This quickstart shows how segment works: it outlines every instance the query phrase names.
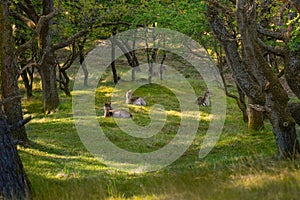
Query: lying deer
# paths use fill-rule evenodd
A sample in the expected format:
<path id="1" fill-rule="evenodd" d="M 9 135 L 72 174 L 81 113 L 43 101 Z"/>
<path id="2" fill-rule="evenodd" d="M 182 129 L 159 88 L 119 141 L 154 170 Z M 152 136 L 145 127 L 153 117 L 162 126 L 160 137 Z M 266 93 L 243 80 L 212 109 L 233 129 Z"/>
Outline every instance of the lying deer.
<path id="1" fill-rule="evenodd" d="M 124 110 L 113 110 L 111 106 L 111 103 L 105 103 L 104 108 L 103 106 L 104 112 L 104 117 L 108 117 L 121 118 L 131 118 L 132 116 L 128 111 Z"/>
<path id="2" fill-rule="evenodd" d="M 209 98 L 211 94 L 209 90 L 206 90 L 206 91 L 203 97 L 198 97 L 196 101 L 194 102 L 197 104 L 201 106 L 209 106 L 210 104 Z"/>
<path id="3" fill-rule="evenodd" d="M 142 106 L 146 106 L 146 103 L 144 99 L 140 97 L 137 97 L 133 96 L 133 94 L 132 90 L 129 90 L 126 94 L 126 104 L 130 104 Z"/>

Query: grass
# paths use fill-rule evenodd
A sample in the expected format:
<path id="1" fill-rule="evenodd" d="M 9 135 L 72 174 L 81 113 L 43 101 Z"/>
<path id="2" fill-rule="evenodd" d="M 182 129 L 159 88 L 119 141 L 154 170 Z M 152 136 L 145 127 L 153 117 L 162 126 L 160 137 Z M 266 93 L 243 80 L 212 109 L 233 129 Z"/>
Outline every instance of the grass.
<path id="1" fill-rule="evenodd" d="M 33 144 L 29 147 L 18 147 L 25 169 L 34 189 L 34 199 L 107 199 L 111 200 L 126 199 L 138 200 L 143 199 L 237 199 L 298 199 L 300 194 L 300 162 L 296 160 L 292 161 L 278 160 L 276 156 L 276 147 L 270 125 L 266 123 L 266 130 L 252 134 L 247 133 L 247 126 L 242 120 L 242 116 L 235 103 L 232 99 L 227 99 L 227 116 L 221 137 L 210 153 L 203 159 L 198 158 L 199 150 L 209 124 L 210 107 L 201 107 L 201 116 L 197 133 L 193 142 L 184 154 L 177 160 L 170 165 L 157 171 L 145 173 L 128 173 L 112 169 L 89 153 L 82 143 L 74 125 L 72 110 L 72 99 L 61 94 L 61 103 L 57 112 L 49 115 L 41 114 L 42 106 L 40 92 L 36 92 L 34 98 L 23 101 L 24 113 L 34 117 L 26 127 L 28 135 Z M 148 105 L 144 108 L 129 105 L 129 109 L 133 116 L 133 121 L 140 126 L 146 126 L 151 123 L 149 115 L 151 106 L 159 102 L 163 105 L 168 114 L 164 128 L 155 136 L 145 139 L 132 137 L 122 131 L 112 118 L 103 118 L 102 104 L 111 100 L 111 94 L 114 90 L 111 81 L 111 76 L 107 75 L 99 85 L 96 92 L 96 108 L 97 118 L 108 138 L 118 146 L 132 152 L 150 152 L 161 148 L 174 138 L 180 123 L 179 110 L 179 104 L 174 93 L 167 88 L 156 84 L 146 85 L 136 90 L 135 94 L 146 98 Z M 198 94 L 206 88 L 202 81 L 193 74 L 192 70 L 182 70 L 188 74 L 187 78 Z M 131 87 L 129 82 L 122 83 L 124 88 Z"/>

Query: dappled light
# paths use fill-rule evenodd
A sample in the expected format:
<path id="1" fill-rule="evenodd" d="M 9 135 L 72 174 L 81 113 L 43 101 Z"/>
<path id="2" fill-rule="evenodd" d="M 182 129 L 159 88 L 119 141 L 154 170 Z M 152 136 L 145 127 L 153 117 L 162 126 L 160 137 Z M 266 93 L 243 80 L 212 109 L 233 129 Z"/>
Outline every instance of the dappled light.
<path id="1" fill-rule="evenodd" d="M 300 2 L 295 0 L 285 1 L 217 1 L 213 0 L 201 1 L 110 1 L 78 0 L 74 1 L 34 0 L 19 1 L 1 0 L 0 7 L 1 48 L 0 53 L 1 66 L 0 153 L 0 199 L 65 200 L 175 200 L 299 199 L 300 189 L 300 102 L 300 14 Z"/>

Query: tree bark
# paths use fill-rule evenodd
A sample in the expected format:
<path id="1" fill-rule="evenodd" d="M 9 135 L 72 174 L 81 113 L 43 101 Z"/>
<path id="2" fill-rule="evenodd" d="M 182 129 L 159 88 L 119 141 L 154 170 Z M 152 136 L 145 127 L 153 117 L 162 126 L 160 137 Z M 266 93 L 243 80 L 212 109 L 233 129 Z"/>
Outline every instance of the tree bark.
<path id="1" fill-rule="evenodd" d="M 78 42 L 79 54 L 79 61 L 81 66 L 84 73 L 84 86 L 88 86 L 88 76 L 89 74 L 86 66 L 84 61 L 85 59 L 84 54 L 83 50 L 84 52 L 84 45 L 86 41 L 86 36 L 85 36 L 82 41 Z"/>
<path id="2" fill-rule="evenodd" d="M 266 62 L 262 54 L 262 50 L 257 41 L 256 20 L 256 4 L 255 0 L 239 0 L 237 3 L 237 20 L 243 46 L 243 51 L 245 56 L 245 60 L 248 66 L 256 75 L 265 95 L 265 104 L 262 104 L 266 109 L 270 121 L 272 125 L 274 134 L 280 157 L 294 157 L 299 151 L 299 145 L 295 129 L 295 122 L 287 108 L 288 99 L 288 95 L 281 85 L 278 79 Z M 251 93 L 247 95 L 252 98 Z"/>
<path id="3" fill-rule="evenodd" d="M 12 136 L 14 130 L 17 134 L 21 129 L 20 128 L 23 124 L 22 119 L 18 126 L 13 127 L 9 126 L 7 119 L 12 120 L 11 117 L 5 116 L 2 111 L 2 102 L 0 105 L 0 199 L 29 199 L 31 196 L 31 187 L 26 175 L 15 145 Z M 6 87 L 2 91 L 6 102 L 5 109 L 13 115 L 16 113 L 17 118 L 21 112 L 20 107 L 20 98 L 15 98 L 19 96 L 16 78 L 15 73 L 16 67 L 14 58 L 14 54 L 10 24 L 8 18 L 8 2 L 4 0 L 0 4 L 0 27 L 1 31 L 0 49 L 1 71 L 7 71 L 1 74 L 2 83 L 1 88 Z M 13 73 L 12 77 L 7 75 L 8 71 Z M 5 80 L 8 78 L 13 78 L 12 80 Z M 12 91 L 6 90 L 8 89 L 12 89 Z M 10 86 L 7 84 L 13 84 Z M 20 134 L 17 135 L 19 138 Z M 25 136 L 27 137 L 25 131 Z"/>
<path id="4" fill-rule="evenodd" d="M 111 52 L 111 65 L 113 76 L 114 84 L 117 84 L 118 82 L 118 77 L 116 68 L 115 63 L 115 50 L 116 46 L 115 41 L 115 36 L 117 33 L 117 31 L 115 27 L 112 30 L 111 49 L 112 47 Z"/>
<path id="5" fill-rule="evenodd" d="M 251 132 L 255 132 L 260 131 L 264 129 L 264 117 L 263 112 L 258 111 L 254 109 L 250 106 L 248 106 L 248 131 Z M 251 104 L 255 104 L 255 100 L 254 102 L 251 98 L 248 98 L 248 103 Z"/>
<path id="6" fill-rule="evenodd" d="M 24 70 L 21 74 L 22 79 L 26 89 L 26 95 L 27 99 L 29 99 L 33 96 L 32 89 L 32 79 L 29 79 L 28 76 L 28 71 L 26 70 Z"/>
<path id="7" fill-rule="evenodd" d="M 285 77 L 288 84 L 290 88 L 296 96 L 300 99 L 300 44 L 297 49 L 297 50 L 292 51 L 292 49 L 288 55 L 286 55 L 286 56 L 288 60 L 287 67 L 286 65 L 285 72 Z"/>
<path id="8" fill-rule="evenodd" d="M 40 73 L 42 79 L 43 97 L 44 98 L 43 102 L 44 112 L 48 114 L 55 111 L 59 103 L 59 99 L 56 82 L 56 73 L 55 56 L 53 51 L 50 47 L 51 43 L 51 32 L 52 18 L 41 25 L 41 28 L 38 34 L 38 45 L 40 52 L 42 56 L 41 60 L 42 60 L 39 67 Z M 43 15 L 48 15 L 54 11 L 54 0 L 43 0 Z"/>
<path id="9" fill-rule="evenodd" d="M 47 114 L 51 113 L 55 111 L 59 104 L 59 100 L 56 82 L 56 77 L 55 58 L 54 53 L 50 51 L 47 55 L 44 62 L 40 67 L 40 73 L 42 80 L 43 97 L 44 112 Z"/>
<path id="10" fill-rule="evenodd" d="M 244 57 L 242 61 L 237 50 L 238 48 L 238 44 L 236 40 L 228 30 L 223 21 L 219 17 L 218 12 L 213 4 L 209 0 L 208 7 L 208 21 L 215 35 L 220 42 L 225 51 L 228 64 L 231 66 L 234 76 L 240 88 L 245 92 L 247 96 L 255 101 L 255 103 L 264 108 L 272 125 L 274 134 L 280 157 L 294 157 L 299 151 L 299 145 L 295 129 L 295 122 L 287 108 L 288 97 L 281 85 L 278 79 L 267 64 L 261 52 L 262 52 L 257 40 L 256 23 L 256 7 L 254 0 L 239 0 L 236 5 L 237 9 L 237 20 L 243 46 L 243 53 Z"/>
<path id="11" fill-rule="evenodd" d="M 31 185 L 27 177 L 21 161 L 11 135 L 11 128 L 8 124 L 5 117 L 1 110 L 0 123 L 0 199 L 30 199 L 32 191 L 31 189 Z M 23 125 L 23 122 L 18 123 Z"/>
<path id="12" fill-rule="evenodd" d="M 7 3 L 5 0 L 1 6 L 1 19 L 2 17 L 1 28 L 2 32 L 1 37 L 1 68 L 2 66 L 1 73 L 1 92 L 4 106 L 4 110 L 8 118 L 8 123 L 11 123 L 17 120 L 22 120 L 23 116 L 21 104 L 21 96 L 19 90 L 17 78 L 18 76 L 18 69 L 16 63 L 14 45 L 10 23 L 8 19 L 8 10 Z M 20 127 L 19 129 L 12 132 L 12 135 L 15 140 L 19 140 L 25 143 L 29 141 L 24 127 Z"/>

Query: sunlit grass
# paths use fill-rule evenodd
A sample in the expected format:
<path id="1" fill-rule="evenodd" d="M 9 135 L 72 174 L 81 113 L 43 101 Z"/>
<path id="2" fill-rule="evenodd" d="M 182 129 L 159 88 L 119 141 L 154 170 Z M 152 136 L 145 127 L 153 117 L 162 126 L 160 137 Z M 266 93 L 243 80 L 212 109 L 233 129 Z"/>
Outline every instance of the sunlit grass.
<path id="1" fill-rule="evenodd" d="M 71 97 L 65 97 L 61 94 L 61 103 L 56 113 L 49 115 L 42 114 L 42 101 L 40 92 L 35 90 L 35 97 L 29 100 L 23 99 L 24 113 L 34 117 L 26 127 L 29 138 L 32 142 L 31 146 L 18 148 L 25 168 L 35 192 L 34 199 L 107 199 L 111 200 L 126 199 L 138 200 L 151 199 L 177 199 L 181 200 L 192 199 L 298 199 L 300 192 L 300 164 L 299 160 L 291 161 L 283 161 L 277 159 L 275 140 L 270 125 L 266 122 L 266 130 L 252 134 L 247 133 L 247 125 L 243 122 L 241 113 L 233 99 L 227 99 L 227 115 L 222 134 L 216 145 L 206 157 L 200 160 L 198 156 L 206 131 L 212 118 L 210 107 L 200 107 L 200 115 L 193 119 L 198 121 L 199 125 L 194 142 L 180 158 L 170 165 L 156 172 L 142 173 L 126 173 L 111 169 L 86 150 L 77 133 L 73 118 Z M 171 91 L 156 84 L 146 85 L 137 89 L 135 95 L 144 97 L 149 105 L 145 107 L 131 105 L 127 107 L 133 115 L 133 121 L 140 126 L 147 126 L 151 121 L 150 117 L 151 107 L 156 104 L 162 105 L 167 115 L 164 127 L 158 134 L 150 138 L 135 138 L 123 132 L 118 126 L 113 118 L 104 118 L 102 108 L 104 103 L 111 100 L 112 93 L 119 93 L 123 99 L 119 101 L 124 103 L 125 97 L 119 88 L 115 89 L 111 76 L 108 74 L 105 82 L 100 82 L 95 94 L 96 110 L 97 118 L 108 138 L 115 144 L 124 149 L 134 152 L 150 152 L 161 148 L 170 142 L 176 134 L 182 117 L 190 117 L 194 115 L 182 116 L 178 99 Z M 198 95 L 202 95 L 206 85 L 189 69 L 182 69 L 182 73 L 188 73 L 188 79 Z M 90 95 L 90 89 L 79 91 L 73 91 L 71 95 Z M 130 83 L 124 82 L 124 88 L 130 88 Z"/>

